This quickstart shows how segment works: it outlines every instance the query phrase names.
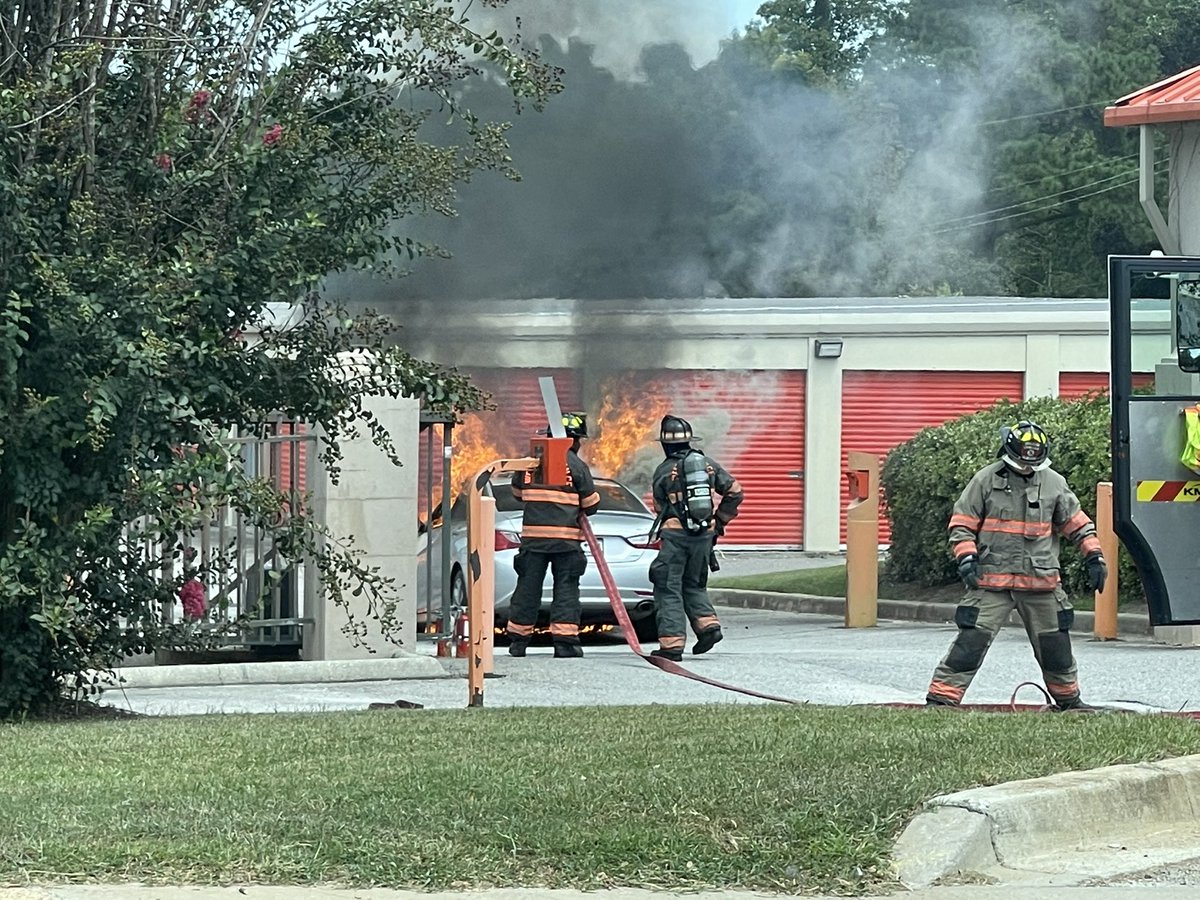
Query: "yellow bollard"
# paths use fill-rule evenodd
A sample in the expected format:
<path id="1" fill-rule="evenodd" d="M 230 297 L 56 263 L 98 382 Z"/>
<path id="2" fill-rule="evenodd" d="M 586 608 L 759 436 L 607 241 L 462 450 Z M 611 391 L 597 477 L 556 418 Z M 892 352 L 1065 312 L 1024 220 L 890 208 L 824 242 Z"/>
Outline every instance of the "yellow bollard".
<path id="1" fill-rule="evenodd" d="M 877 624 L 879 543 L 878 538 L 879 516 L 879 482 L 880 464 L 877 455 L 861 452 L 851 452 L 848 456 L 851 484 L 851 501 L 847 510 L 847 593 L 845 615 L 845 627 L 872 627 Z"/>
<path id="2" fill-rule="evenodd" d="M 1113 525 L 1113 498 L 1112 483 L 1102 482 L 1097 485 L 1097 534 L 1108 569 L 1104 590 L 1095 592 L 1094 630 L 1093 635 L 1095 640 L 1116 640 L 1118 636 L 1118 542 Z"/>
<path id="3" fill-rule="evenodd" d="M 531 457 L 522 458 L 497 460 L 480 469 L 468 484 L 467 611 L 470 651 L 468 655 L 468 707 L 483 707 L 483 676 L 492 671 L 494 640 L 494 552 L 495 500 L 482 495 L 493 474 L 537 469 L 541 460 Z"/>

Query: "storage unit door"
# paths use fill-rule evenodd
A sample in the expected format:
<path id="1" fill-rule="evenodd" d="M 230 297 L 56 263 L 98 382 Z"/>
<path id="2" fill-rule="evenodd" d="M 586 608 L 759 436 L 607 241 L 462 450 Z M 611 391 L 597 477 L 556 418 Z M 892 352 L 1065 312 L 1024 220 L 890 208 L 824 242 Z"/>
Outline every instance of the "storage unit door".
<path id="1" fill-rule="evenodd" d="M 1002 399 L 1020 401 L 1023 396 L 1023 372 L 886 372 L 850 371 L 843 374 L 842 420 L 841 441 L 843 471 L 847 471 L 849 451 L 862 451 L 878 455 L 881 462 L 889 450 L 914 436 L 922 428 L 939 425 L 951 419 L 981 410 Z M 844 479 L 842 489 L 841 540 L 845 541 L 846 527 L 845 512 L 849 499 L 849 481 Z M 890 542 L 890 530 L 885 510 L 881 509 L 880 543 Z"/>
<path id="2" fill-rule="evenodd" d="M 746 497 L 721 543 L 722 547 L 800 548 L 802 540 L 803 482 L 805 372 L 799 371 L 648 370 L 615 374 L 586 386 L 585 392 L 596 415 L 596 438 L 583 444 L 583 455 L 597 475 L 613 476 L 650 500 L 652 472 L 664 456 L 656 441 L 662 416 L 670 412 L 688 420 L 703 439 L 695 444 L 729 471 L 742 484 Z"/>
<path id="3" fill-rule="evenodd" d="M 1110 377 L 1108 372 L 1061 372 L 1059 378 L 1059 397 L 1065 399 L 1076 399 L 1094 393 L 1109 393 Z M 1132 378 L 1134 389 L 1152 387 L 1154 380 L 1153 373 L 1134 373 Z"/>

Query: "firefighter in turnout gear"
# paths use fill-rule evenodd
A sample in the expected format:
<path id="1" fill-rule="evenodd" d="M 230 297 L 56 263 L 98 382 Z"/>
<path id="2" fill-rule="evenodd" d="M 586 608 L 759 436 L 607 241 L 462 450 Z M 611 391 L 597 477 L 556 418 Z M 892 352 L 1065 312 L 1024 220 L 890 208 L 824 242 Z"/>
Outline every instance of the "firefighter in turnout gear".
<path id="1" fill-rule="evenodd" d="M 587 437 L 586 417 L 581 413 L 565 413 L 562 418 L 567 436 L 573 438 L 572 449 L 567 453 L 568 483 L 560 486 L 530 483 L 528 472 L 515 473 L 512 483 L 513 498 L 523 503 L 521 546 L 513 562 L 518 578 L 511 600 L 507 628 L 510 656 L 524 657 L 538 617 L 546 571 L 550 568 L 553 578 L 550 628 L 555 658 L 583 657 L 579 636 L 581 612 L 579 580 L 588 565 L 581 544 L 583 537 L 578 521 L 580 511 L 591 516 L 601 501 L 589 468 L 577 455 L 581 439 Z"/>
<path id="2" fill-rule="evenodd" d="M 1074 542 L 1085 557 L 1090 587 L 1101 591 L 1108 573 L 1094 525 L 1061 474 L 1049 468 L 1049 438 L 1034 422 L 1022 421 L 1001 431 L 1000 459 L 975 473 L 955 505 L 949 525 L 949 538 L 959 574 L 969 590 L 954 616 L 959 631 L 947 654 L 935 670 L 927 695 L 927 705 L 958 706 L 980 667 L 992 642 L 1014 608 L 1020 614 L 1047 688 L 1059 710 L 1090 710 L 1081 700 L 1069 631 L 1075 614 L 1059 582 L 1059 536 Z"/>
<path id="3" fill-rule="evenodd" d="M 659 517 L 660 551 L 650 567 L 650 580 L 653 586 L 660 646 L 650 655 L 681 661 L 688 623 L 697 637 L 691 652 L 698 655 L 711 649 L 724 636 L 707 592 L 709 562 L 715 541 L 735 515 L 744 495 L 741 486 L 721 465 L 690 445 L 696 438 L 688 421 L 669 414 L 661 420 L 659 440 L 666 457 L 653 474 L 653 501 Z M 713 491 L 721 496 L 719 505 L 713 504 Z"/>

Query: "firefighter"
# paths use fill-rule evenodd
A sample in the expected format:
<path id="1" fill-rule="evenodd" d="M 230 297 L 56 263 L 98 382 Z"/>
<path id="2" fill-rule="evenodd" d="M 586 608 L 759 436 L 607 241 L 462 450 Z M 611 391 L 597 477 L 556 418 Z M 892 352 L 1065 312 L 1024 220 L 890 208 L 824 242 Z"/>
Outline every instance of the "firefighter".
<path id="1" fill-rule="evenodd" d="M 744 495 L 741 485 L 718 463 L 690 445 L 696 438 L 687 420 L 670 414 L 661 419 L 659 439 L 666 457 L 653 474 L 653 500 L 659 519 L 660 551 L 650 567 L 650 580 L 653 586 L 660 646 L 651 655 L 681 662 L 688 623 L 697 637 L 691 652 L 704 654 L 723 638 L 720 623 L 707 594 L 708 569 L 715 541 L 735 515 Z M 721 495 L 719 506 L 713 506 L 713 491 Z"/>
<path id="2" fill-rule="evenodd" d="M 929 706 L 958 706 L 979 668 L 993 640 L 1015 607 L 1023 622 L 1050 696 L 1059 710 L 1086 710 L 1092 708 L 1082 702 L 1069 634 L 1075 614 L 1059 582 L 1059 536 L 1074 542 L 1085 558 L 1088 581 L 1093 590 L 1102 590 L 1108 573 L 1094 525 L 1061 474 L 1050 468 L 1049 437 L 1035 422 L 1023 421 L 1002 429 L 998 460 L 976 472 L 955 504 L 949 526 L 949 539 L 959 573 L 969 591 L 954 615 L 959 633 L 933 675 L 926 699 Z"/>
<path id="3" fill-rule="evenodd" d="M 528 482 L 528 472 L 515 473 L 512 483 L 513 498 L 523 503 L 521 546 L 513 562 L 518 578 L 511 600 L 507 628 L 510 656 L 524 657 L 538 617 L 547 567 L 551 570 L 553 579 L 550 628 L 555 658 L 572 658 L 584 656 L 579 636 L 581 612 L 579 580 L 588 565 L 581 546 L 583 536 L 578 521 L 580 511 L 591 516 L 601 502 L 589 468 L 578 456 L 581 439 L 587 437 L 586 416 L 582 413 L 565 413 L 562 418 L 566 434 L 574 440 L 568 455 L 567 485 L 542 485 Z"/>

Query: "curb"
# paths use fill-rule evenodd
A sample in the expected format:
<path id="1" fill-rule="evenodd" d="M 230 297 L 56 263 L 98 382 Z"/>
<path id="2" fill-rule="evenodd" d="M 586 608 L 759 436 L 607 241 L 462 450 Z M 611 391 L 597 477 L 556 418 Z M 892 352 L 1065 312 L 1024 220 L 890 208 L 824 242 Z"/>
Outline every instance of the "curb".
<path id="1" fill-rule="evenodd" d="M 845 615 L 846 600 L 842 598 L 802 594 L 794 594 L 710 588 L 709 593 L 713 602 L 719 606 L 839 616 Z M 899 601 L 881 599 L 877 601 L 878 618 L 891 620 L 949 623 L 954 621 L 956 605 L 951 603 Z M 1118 617 L 1118 634 L 1151 637 L 1154 631 L 1146 616 L 1122 612 Z M 1071 632 L 1092 634 L 1094 626 L 1094 612 L 1077 610 Z M 1019 617 L 1015 611 L 1010 616 L 1008 625 L 1021 625 Z"/>
<path id="2" fill-rule="evenodd" d="M 287 661 L 127 667 L 117 669 L 114 677 L 104 677 L 101 683 L 105 690 L 120 688 L 163 688 L 168 687 L 375 681 L 442 678 L 453 677 L 435 658 L 413 654 L 394 658 L 310 661 Z"/>
<path id="3" fill-rule="evenodd" d="M 902 832 L 893 850 L 893 866 L 898 879 L 908 888 L 927 887 L 942 878 L 955 875 L 995 875 L 999 869 L 1078 877 L 1107 876 L 1144 869 L 1151 865 L 1196 857 L 1195 837 L 1191 832 L 1175 847 L 1166 833 L 1191 828 L 1200 798 L 1200 756 L 1195 755 L 1158 762 L 1110 766 L 1092 770 L 1065 773 L 954 793 L 931 799 Z M 1097 871 L 1098 863 L 1109 872 Z"/>

